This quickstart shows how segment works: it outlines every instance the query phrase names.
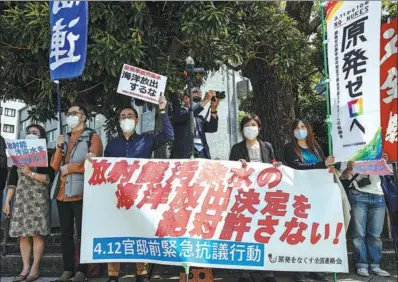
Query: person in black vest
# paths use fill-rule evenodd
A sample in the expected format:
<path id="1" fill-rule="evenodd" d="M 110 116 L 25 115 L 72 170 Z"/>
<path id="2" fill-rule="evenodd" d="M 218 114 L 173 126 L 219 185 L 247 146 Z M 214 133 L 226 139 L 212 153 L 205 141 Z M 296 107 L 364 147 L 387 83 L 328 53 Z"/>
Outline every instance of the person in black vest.
<path id="1" fill-rule="evenodd" d="M 220 100 L 216 98 L 216 92 L 211 90 L 207 92 L 204 99 L 202 101 L 202 94 L 199 88 L 192 88 L 193 101 L 194 103 L 192 107 L 194 113 L 195 133 L 194 139 L 195 143 L 195 157 L 209 159 L 211 159 L 209 147 L 206 138 L 206 133 L 213 133 L 218 131 L 218 123 L 217 108 Z M 191 128 L 189 108 L 190 106 L 190 98 L 188 88 L 184 92 L 183 100 L 184 104 L 183 106 L 177 106 L 172 113 L 172 120 L 174 128 L 174 140 L 170 159 L 186 159 L 190 158 L 192 150 Z M 200 115 L 204 108 L 210 101 L 212 103 L 204 117 Z M 210 119 L 208 120 L 209 115 L 210 115 Z"/>
<path id="2" fill-rule="evenodd" d="M 256 162 L 273 164 L 275 168 L 278 167 L 282 164 L 276 161 L 273 148 L 271 144 L 258 139 L 258 135 L 261 129 L 262 125 L 261 121 L 258 116 L 251 116 L 249 115 L 242 118 L 240 125 L 240 128 L 245 138 L 242 142 L 236 144 L 232 147 L 229 159 L 231 161 L 241 161 L 243 166 L 247 166 L 247 162 Z M 264 282 L 277 282 L 273 275 L 273 272 L 266 271 L 262 273 Z M 251 281 L 250 274 L 254 274 L 254 272 L 249 273 L 244 271 L 239 278 L 239 282 L 247 282 Z M 255 281 L 256 279 L 253 275 L 252 279 Z"/>

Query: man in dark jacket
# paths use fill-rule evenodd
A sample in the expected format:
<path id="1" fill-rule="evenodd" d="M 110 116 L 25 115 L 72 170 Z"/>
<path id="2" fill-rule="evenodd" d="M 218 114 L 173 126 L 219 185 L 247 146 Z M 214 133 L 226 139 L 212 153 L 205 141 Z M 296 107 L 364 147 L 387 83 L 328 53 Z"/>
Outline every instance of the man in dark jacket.
<path id="1" fill-rule="evenodd" d="M 217 108 L 219 103 L 219 99 L 217 99 L 215 91 L 208 91 L 202 101 L 202 92 L 197 88 L 192 88 L 193 102 L 192 109 L 194 113 L 194 120 L 195 134 L 194 138 L 195 144 L 195 157 L 202 158 L 211 159 L 210 152 L 205 133 L 212 133 L 217 132 L 218 126 Z M 175 137 L 171 154 L 171 159 L 186 159 L 191 157 L 192 149 L 192 144 L 190 114 L 189 110 L 190 104 L 190 98 L 188 89 L 185 89 L 183 99 L 184 105 L 175 108 L 172 114 L 172 120 L 174 127 L 174 133 Z M 200 115 L 204 108 L 210 101 L 212 103 L 204 117 Z M 210 120 L 208 120 L 209 114 L 210 116 Z"/>

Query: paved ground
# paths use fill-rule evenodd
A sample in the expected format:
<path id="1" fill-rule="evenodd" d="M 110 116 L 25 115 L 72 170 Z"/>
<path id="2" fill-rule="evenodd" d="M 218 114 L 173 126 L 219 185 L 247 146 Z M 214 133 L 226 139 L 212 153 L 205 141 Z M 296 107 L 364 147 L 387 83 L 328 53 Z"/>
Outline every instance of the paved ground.
<path id="1" fill-rule="evenodd" d="M 363 278 L 353 274 L 339 274 L 337 277 L 337 281 L 350 282 L 397 282 L 398 278 L 396 272 L 389 278 L 383 278 L 375 276 L 371 276 L 367 278 Z M 214 278 L 214 281 L 225 282 L 236 282 L 239 278 L 234 274 L 226 274 L 221 276 Z M 158 282 L 177 282 L 180 278 L 176 276 L 169 276 L 167 277 L 154 277 L 151 281 Z M 277 282 L 289 282 L 293 281 L 290 276 L 282 275 L 277 275 Z M 135 282 L 134 276 L 130 276 L 119 280 L 121 282 Z M 49 282 L 54 280 L 55 278 L 46 277 L 42 277 L 37 281 L 45 282 Z M 105 278 L 99 278 L 95 279 L 89 279 L 89 282 L 105 282 L 108 280 Z M 0 278 L 0 282 L 12 282 L 12 278 L 10 277 Z M 331 282 L 334 280 L 330 274 L 329 281 Z M 309 279 L 308 279 L 307 282 L 314 281 Z M 260 282 L 259 280 L 255 282 Z"/>

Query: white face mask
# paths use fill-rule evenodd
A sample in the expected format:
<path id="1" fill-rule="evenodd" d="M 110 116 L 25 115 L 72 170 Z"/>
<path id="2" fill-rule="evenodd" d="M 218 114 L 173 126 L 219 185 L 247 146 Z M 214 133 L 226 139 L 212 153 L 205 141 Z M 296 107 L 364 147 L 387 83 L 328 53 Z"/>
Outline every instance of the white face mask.
<path id="1" fill-rule="evenodd" d="M 73 129 L 74 128 L 78 126 L 80 122 L 79 121 L 79 117 L 77 116 L 69 116 L 68 118 L 67 116 L 66 122 L 69 127 Z"/>
<path id="2" fill-rule="evenodd" d="M 244 127 L 243 132 L 245 137 L 249 140 L 251 140 L 256 139 L 259 133 L 259 128 L 256 126 L 247 126 L 249 127 Z"/>
<path id="3" fill-rule="evenodd" d="M 294 133 L 294 137 L 295 135 L 296 139 L 301 140 L 303 140 L 307 138 L 308 134 L 308 133 L 307 129 L 298 129 L 300 130 L 296 130 Z"/>
<path id="4" fill-rule="evenodd" d="M 25 137 L 25 139 L 39 139 L 39 136 L 32 134 L 27 134 Z"/>
<path id="5" fill-rule="evenodd" d="M 126 133 L 132 132 L 135 128 L 135 120 L 131 119 L 124 119 L 120 121 L 120 126 L 123 132 Z"/>

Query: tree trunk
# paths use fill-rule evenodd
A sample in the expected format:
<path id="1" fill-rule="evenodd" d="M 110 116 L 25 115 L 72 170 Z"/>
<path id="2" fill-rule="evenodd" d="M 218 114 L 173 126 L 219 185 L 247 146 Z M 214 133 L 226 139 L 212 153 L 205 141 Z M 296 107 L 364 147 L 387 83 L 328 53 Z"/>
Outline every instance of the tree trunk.
<path id="1" fill-rule="evenodd" d="M 291 129 L 291 125 L 295 117 L 294 105 L 295 101 L 295 97 L 292 84 L 288 82 L 280 80 L 277 76 L 272 67 L 265 68 L 262 64 L 256 64 L 256 66 L 249 66 L 244 70 L 244 75 L 250 79 L 253 89 L 253 108 L 255 109 L 255 113 L 260 117 L 263 124 L 263 129 L 261 133 L 262 139 L 271 143 L 275 152 L 277 160 L 283 161 L 283 148 L 286 143 L 290 141 L 292 134 Z"/>

